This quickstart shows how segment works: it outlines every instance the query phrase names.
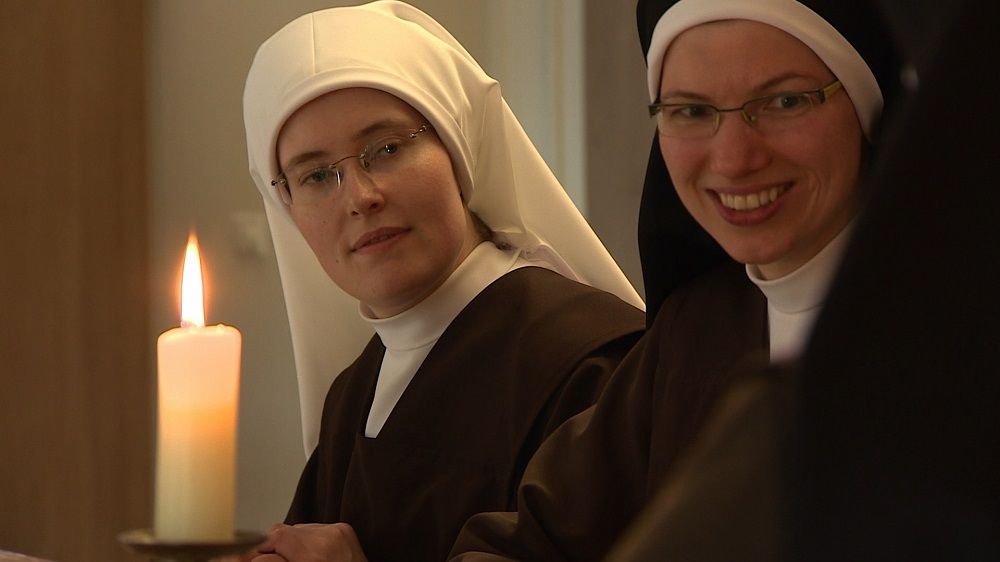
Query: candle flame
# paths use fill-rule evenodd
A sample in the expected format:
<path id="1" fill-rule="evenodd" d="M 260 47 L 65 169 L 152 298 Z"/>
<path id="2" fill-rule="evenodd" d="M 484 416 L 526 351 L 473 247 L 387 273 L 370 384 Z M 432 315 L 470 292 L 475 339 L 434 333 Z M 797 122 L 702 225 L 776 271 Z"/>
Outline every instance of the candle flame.
<path id="1" fill-rule="evenodd" d="M 204 313 L 204 301 L 202 273 L 200 255 L 196 237 L 193 233 L 189 235 L 183 269 L 181 295 L 181 327 L 188 327 L 196 326 L 201 327 L 205 326 Z"/>

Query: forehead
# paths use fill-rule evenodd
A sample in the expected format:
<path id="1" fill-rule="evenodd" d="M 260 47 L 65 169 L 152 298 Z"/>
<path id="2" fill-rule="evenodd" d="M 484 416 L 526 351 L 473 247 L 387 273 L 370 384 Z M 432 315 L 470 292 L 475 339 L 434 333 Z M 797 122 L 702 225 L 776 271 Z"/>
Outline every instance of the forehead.
<path id="1" fill-rule="evenodd" d="M 282 146 L 313 142 L 318 136 L 326 140 L 355 140 L 373 125 L 384 123 L 388 126 L 409 126 L 423 121 L 422 115 L 406 102 L 392 94 L 372 88 L 347 88 L 327 93 L 308 102 L 293 113 L 283 125 L 278 136 L 279 153 Z"/>
<path id="2" fill-rule="evenodd" d="M 748 20 L 724 20 L 697 25 L 679 34 L 670 45 L 664 57 L 661 75 L 661 89 L 725 86 L 739 86 L 745 89 L 780 75 L 788 74 L 823 80 L 830 78 L 832 73 L 812 50 L 799 40 L 786 32 L 770 25 Z"/>

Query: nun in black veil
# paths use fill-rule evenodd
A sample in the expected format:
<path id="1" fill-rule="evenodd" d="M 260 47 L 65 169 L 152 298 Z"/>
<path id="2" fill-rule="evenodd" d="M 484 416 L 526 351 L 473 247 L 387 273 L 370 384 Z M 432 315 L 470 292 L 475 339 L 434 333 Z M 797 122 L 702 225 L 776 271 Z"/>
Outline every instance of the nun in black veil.
<path id="1" fill-rule="evenodd" d="M 881 116 L 895 94 L 900 67 L 890 38 L 873 3 L 829 0 L 639 0 L 637 11 L 640 37 L 647 61 L 651 114 L 656 116 L 658 131 L 651 154 L 640 215 L 639 238 L 646 289 L 649 332 L 620 365 L 597 405 L 567 422 L 544 443 L 531 461 L 519 488 L 517 513 L 479 514 L 468 521 L 451 554 L 462 560 L 599 560 L 675 469 L 678 460 L 702 429 L 710 411 L 738 374 L 797 357 L 809 336 L 865 198 L 860 183 L 875 150 Z"/>
<path id="2" fill-rule="evenodd" d="M 1000 389 L 994 350 L 1000 338 L 1000 266 L 998 262 L 1000 194 L 995 188 L 998 120 L 992 107 L 1000 76 L 987 70 L 1000 47 L 1000 38 L 992 29 L 1000 16 L 1000 6 L 987 0 L 928 1 L 882 0 L 880 5 L 906 61 L 903 74 L 906 92 L 886 130 L 866 188 L 871 194 L 806 350 L 800 360 L 745 378 L 730 391 L 679 468 L 608 558 L 617 562 L 676 560 L 786 560 L 831 561 L 938 560 L 990 561 L 1000 559 Z"/>

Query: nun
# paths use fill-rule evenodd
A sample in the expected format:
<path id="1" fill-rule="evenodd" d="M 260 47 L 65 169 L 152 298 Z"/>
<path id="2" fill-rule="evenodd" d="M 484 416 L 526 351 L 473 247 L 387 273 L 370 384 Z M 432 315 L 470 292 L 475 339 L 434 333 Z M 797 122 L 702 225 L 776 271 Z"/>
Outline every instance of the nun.
<path id="1" fill-rule="evenodd" d="M 760 560 L 779 561 L 1000 560 L 1000 377 L 996 376 L 994 349 L 1000 340 L 997 249 L 1000 233 L 993 225 L 1000 214 L 1000 193 L 994 187 L 997 118 L 983 118 L 1000 78 L 982 72 L 1000 48 L 1000 37 L 991 31 L 1000 14 L 994 2 L 975 0 L 949 2 L 884 0 L 879 3 L 905 58 L 902 99 L 883 134 L 866 188 L 871 194 L 804 354 L 795 362 L 753 375 L 733 386 L 678 470 L 607 558 L 616 562 Z M 941 191 L 948 192 L 948 204 L 940 205 Z M 963 265 L 953 266 L 958 251 Z"/>
<path id="2" fill-rule="evenodd" d="M 244 112 L 251 175 L 263 198 L 276 249 L 301 385 L 325 395 L 316 443 L 302 474 L 285 523 L 274 526 L 258 560 L 335 559 L 337 551 L 377 560 L 442 560 L 467 517 L 477 512 L 515 509 L 517 484 L 533 451 L 561 422 L 593 403 L 610 373 L 643 331 L 642 301 L 559 185 L 501 96 L 500 87 L 444 28 L 423 12 L 399 1 L 380 1 L 360 6 L 321 10 L 295 19 L 259 46 L 245 85 Z M 328 351 L 345 334 L 368 329 L 375 333 L 345 369 Z M 337 314 L 343 301 L 351 302 L 349 314 Z"/>
<path id="3" fill-rule="evenodd" d="M 717 400 L 738 374 L 797 358 L 807 340 L 866 196 L 859 185 L 874 147 L 885 104 L 894 94 L 900 66 L 876 8 L 868 3 L 780 0 L 639 0 L 637 21 L 648 67 L 649 111 L 658 124 L 640 210 L 640 245 L 651 328 L 614 373 L 597 405 L 564 424 L 536 453 L 521 482 L 517 513 L 479 514 L 468 521 L 452 552 L 460 560 L 599 560 L 675 469 L 679 458 L 700 432 Z"/>

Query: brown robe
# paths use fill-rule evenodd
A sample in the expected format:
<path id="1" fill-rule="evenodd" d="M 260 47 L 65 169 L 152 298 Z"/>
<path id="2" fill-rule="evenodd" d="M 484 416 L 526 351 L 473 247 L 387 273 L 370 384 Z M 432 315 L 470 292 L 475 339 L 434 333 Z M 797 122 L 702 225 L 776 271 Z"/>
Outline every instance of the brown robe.
<path id="1" fill-rule="evenodd" d="M 335 379 L 325 402 L 319 444 L 304 469 L 286 522 L 292 523 L 345 521 L 353 526 L 369 560 L 444 560 L 463 523 L 475 512 L 516 509 L 516 490 L 526 463 L 542 440 L 562 422 L 594 403 L 612 370 L 642 334 L 643 313 L 614 296 L 540 268 L 530 267 L 509 272 L 482 291 L 451 323 L 418 370 L 376 438 L 365 438 L 364 431 L 385 347 L 376 335 L 351 367 Z"/>
<path id="2" fill-rule="evenodd" d="M 484 513 L 469 519 L 452 552 L 462 560 L 600 560 L 625 528 L 653 496 L 701 428 L 716 400 L 735 376 L 754 365 L 766 364 L 768 347 L 766 303 L 762 294 L 747 278 L 743 267 L 730 262 L 678 289 L 664 303 L 651 329 L 620 365 L 595 406 L 564 424 L 538 451 L 526 470 L 518 496 L 518 513 Z"/>

